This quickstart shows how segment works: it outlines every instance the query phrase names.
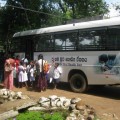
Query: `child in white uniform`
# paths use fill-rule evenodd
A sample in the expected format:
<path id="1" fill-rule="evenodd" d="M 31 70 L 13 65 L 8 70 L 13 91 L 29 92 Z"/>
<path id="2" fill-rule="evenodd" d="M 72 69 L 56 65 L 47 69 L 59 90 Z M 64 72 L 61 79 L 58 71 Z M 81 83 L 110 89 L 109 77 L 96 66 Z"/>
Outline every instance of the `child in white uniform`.
<path id="1" fill-rule="evenodd" d="M 55 63 L 55 67 L 53 73 L 53 78 L 54 88 L 55 90 L 60 80 L 60 77 L 62 73 L 62 71 L 59 66 L 59 63 Z"/>
<path id="2" fill-rule="evenodd" d="M 30 82 L 32 87 L 33 87 L 35 79 L 34 73 L 35 69 L 34 71 L 34 65 L 31 65 L 30 72 Z"/>
<path id="3" fill-rule="evenodd" d="M 23 62 L 21 61 L 19 66 L 18 67 L 18 80 L 19 86 L 17 87 L 22 87 L 23 86 L 24 78 L 24 71 Z"/>
<path id="4" fill-rule="evenodd" d="M 28 76 L 26 70 L 27 72 L 27 68 L 25 62 L 23 66 L 24 67 L 24 71 L 23 76 L 24 81 L 22 82 L 24 82 L 26 87 L 28 87 L 27 83 L 28 79 Z"/>

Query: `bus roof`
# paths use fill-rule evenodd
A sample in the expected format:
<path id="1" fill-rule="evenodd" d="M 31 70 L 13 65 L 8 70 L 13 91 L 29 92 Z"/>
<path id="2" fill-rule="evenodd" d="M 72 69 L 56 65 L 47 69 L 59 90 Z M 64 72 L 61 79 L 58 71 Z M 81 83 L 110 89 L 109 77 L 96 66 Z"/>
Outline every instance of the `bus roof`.
<path id="1" fill-rule="evenodd" d="M 111 26 L 120 25 L 120 17 L 114 17 L 114 18 L 99 20 L 91 21 L 76 23 L 71 24 L 63 25 L 56 26 L 43 28 L 31 30 L 24 31 L 18 32 L 13 35 L 13 37 L 18 37 L 23 36 L 34 35 L 46 33 L 62 32 L 63 31 L 73 30 L 84 29 L 89 28 L 102 27 Z"/>

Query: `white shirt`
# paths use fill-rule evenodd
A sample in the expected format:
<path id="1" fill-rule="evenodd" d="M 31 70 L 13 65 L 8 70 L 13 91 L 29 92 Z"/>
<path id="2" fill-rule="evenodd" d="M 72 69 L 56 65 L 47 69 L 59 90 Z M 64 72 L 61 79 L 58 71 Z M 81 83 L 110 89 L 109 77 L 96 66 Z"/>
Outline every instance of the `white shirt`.
<path id="1" fill-rule="evenodd" d="M 27 65 L 27 73 L 30 71 L 31 65 L 29 65 L 31 64 Z"/>
<path id="2" fill-rule="evenodd" d="M 20 59 L 24 61 L 24 63 L 28 63 L 28 59 L 26 58 L 24 58 Z"/>
<path id="3" fill-rule="evenodd" d="M 56 79 L 60 78 L 60 76 L 62 73 L 62 71 L 60 67 L 56 67 L 58 68 L 55 68 L 53 74 L 53 78 Z"/>
<path id="4" fill-rule="evenodd" d="M 42 71 L 42 59 L 41 59 L 37 61 L 37 64 L 39 65 L 39 69 L 41 73 Z M 45 62 L 45 61 L 44 59 L 43 62 L 43 66 Z"/>
<path id="5" fill-rule="evenodd" d="M 30 76 L 33 77 L 34 75 L 34 69 L 32 67 L 30 70 Z"/>

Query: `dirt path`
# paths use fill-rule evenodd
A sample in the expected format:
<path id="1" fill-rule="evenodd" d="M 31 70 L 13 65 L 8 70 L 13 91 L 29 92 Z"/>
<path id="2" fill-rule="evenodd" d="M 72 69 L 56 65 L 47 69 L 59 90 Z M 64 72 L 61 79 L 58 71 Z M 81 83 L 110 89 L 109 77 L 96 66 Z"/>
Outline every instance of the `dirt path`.
<path id="1" fill-rule="evenodd" d="M 60 84 L 60 87 L 56 90 L 51 89 L 47 89 L 47 91 L 43 92 L 38 92 L 34 90 L 23 88 L 14 88 L 14 91 L 22 91 L 24 95 L 25 94 L 27 95 L 31 98 L 35 100 L 37 100 L 42 96 L 48 97 L 50 95 L 65 96 L 67 98 L 79 97 L 80 98 L 84 101 L 85 101 L 86 104 L 90 105 L 94 108 L 95 108 L 96 111 L 98 115 L 103 116 L 103 114 L 105 114 L 110 115 L 108 114 L 115 116 L 113 115 L 117 116 L 118 120 L 120 119 L 120 86 L 116 87 L 107 87 L 100 89 L 95 89 L 89 90 L 89 92 L 82 94 L 84 93 L 76 93 L 72 92 L 67 84 Z M 110 120 L 115 120 L 113 119 L 107 119 Z"/>

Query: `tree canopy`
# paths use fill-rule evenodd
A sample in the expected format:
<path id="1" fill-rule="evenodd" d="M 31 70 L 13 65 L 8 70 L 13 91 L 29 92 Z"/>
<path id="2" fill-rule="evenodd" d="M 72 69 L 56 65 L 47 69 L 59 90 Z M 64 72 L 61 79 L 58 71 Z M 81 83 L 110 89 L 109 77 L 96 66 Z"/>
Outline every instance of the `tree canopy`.
<path id="1" fill-rule="evenodd" d="M 5 42 L 6 40 L 8 45 L 10 41 L 12 37 L 12 36 L 15 32 L 20 31 L 31 29 L 35 29 L 43 27 L 53 26 L 63 24 L 65 24 L 67 20 L 78 19 L 87 17 L 91 17 L 95 16 L 102 15 L 106 14 L 108 11 L 108 7 L 106 3 L 101 0 L 6 0 L 6 2 L 5 6 L 1 7 L 0 8 L 0 28 L 1 42 L 3 39 L 4 43 L 3 41 L 4 45 L 6 42 Z"/>

